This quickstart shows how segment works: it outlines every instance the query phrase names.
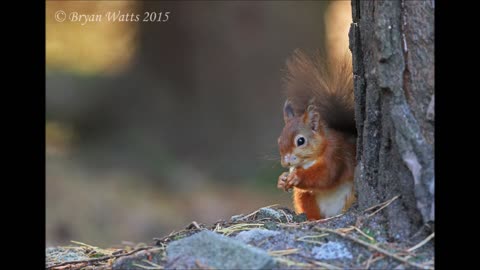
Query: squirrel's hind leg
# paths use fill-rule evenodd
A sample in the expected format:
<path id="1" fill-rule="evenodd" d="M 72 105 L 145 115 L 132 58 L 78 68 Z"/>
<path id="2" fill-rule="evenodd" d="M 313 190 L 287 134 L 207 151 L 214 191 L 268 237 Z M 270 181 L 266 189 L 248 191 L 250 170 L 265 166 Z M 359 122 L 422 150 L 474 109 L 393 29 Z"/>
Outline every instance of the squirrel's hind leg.
<path id="1" fill-rule="evenodd" d="M 308 220 L 317 220 L 322 218 L 316 199 L 315 195 L 308 191 L 301 190 L 297 188 L 293 188 L 293 202 L 296 214 L 305 213 Z"/>

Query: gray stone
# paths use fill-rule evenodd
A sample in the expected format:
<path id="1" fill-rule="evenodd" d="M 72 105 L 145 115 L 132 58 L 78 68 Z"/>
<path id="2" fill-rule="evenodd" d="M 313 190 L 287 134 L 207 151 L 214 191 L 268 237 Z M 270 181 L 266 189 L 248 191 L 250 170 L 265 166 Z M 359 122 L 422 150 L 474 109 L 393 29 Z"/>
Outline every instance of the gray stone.
<path id="1" fill-rule="evenodd" d="M 275 221 L 284 222 L 289 222 L 293 221 L 293 216 L 290 214 L 280 211 L 276 209 L 265 207 L 261 208 L 260 208 L 256 216 L 257 221 L 258 220 L 267 218 Z"/>
<path id="2" fill-rule="evenodd" d="M 230 221 L 233 222 L 240 222 L 240 221 L 244 220 L 244 216 L 246 215 L 240 214 L 239 215 L 235 215 L 230 218 Z"/>
<path id="3" fill-rule="evenodd" d="M 203 231 L 189 237 L 178 240 L 171 243 L 167 246 L 167 268 L 172 269 L 186 269 L 205 267 L 220 269 L 269 269 L 275 267 L 275 263 L 272 257 L 268 255 L 265 251 L 258 248 L 247 245 L 237 240 L 209 231 Z"/>
<path id="4" fill-rule="evenodd" d="M 319 247 L 317 246 L 312 249 L 312 253 L 315 258 L 319 260 L 345 259 L 352 259 L 353 257 L 346 247 L 346 246 L 341 243 L 337 242 L 329 242 L 324 244 Z"/>
<path id="5" fill-rule="evenodd" d="M 151 263 L 158 265 L 162 263 L 162 249 L 157 248 L 155 249 L 145 250 L 137 252 L 134 254 L 116 259 L 112 267 L 112 270 L 143 270 L 149 267 L 152 267 L 152 265 L 144 261 L 147 260 Z"/>
<path id="6" fill-rule="evenodd" d="M 252 243 L 258 243 L 259 241 L 263 241 L 264 239 L 278 235 L 281 232 L 263 229 L 251 229 L 253 230 L 243 231 L 241 232 L 235 236 L 236 239 L 248 244 Z"/>
<path id="7" fill-rule="evenodd" d="M 46 248 L 46 266 L 49 267 L 53 265 L 66 262 L 82 260 L 86 260 L 90 258 L 84 253 L 83 249 L 77 248 L 72 248 L 64 247 L 66 248 L 56 247 L 48 247 L 50 248 Z"/>
<path id="8" fill-rule="evenodd" d="M 277 210 L 271 208 L 263 207 L 264 208 L 260 208 L 257 214 L 257 219 L 269 218 L 272 219 L 279 221 L 286 221 L 285 218 L 285 217 L 282 213 Z"/>

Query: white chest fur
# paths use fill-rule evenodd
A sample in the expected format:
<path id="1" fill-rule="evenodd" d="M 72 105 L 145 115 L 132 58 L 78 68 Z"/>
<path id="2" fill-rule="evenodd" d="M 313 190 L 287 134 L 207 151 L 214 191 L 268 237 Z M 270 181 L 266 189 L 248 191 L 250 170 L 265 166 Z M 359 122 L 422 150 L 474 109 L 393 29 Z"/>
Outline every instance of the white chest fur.
<path id="1" fill-rule="evenodd" d="M 337 187 L 335 191 L 329 191 L 329 193 L 325 192 L 321 192 L 317 193 L 316 197 L 317 203 L 323 216 L 326 218 L 337 215 L 341 213 L 345 205 L 347 198 L 353 195 L 353 182 L 349 181 L 344 183 L 338 187 Z"/>

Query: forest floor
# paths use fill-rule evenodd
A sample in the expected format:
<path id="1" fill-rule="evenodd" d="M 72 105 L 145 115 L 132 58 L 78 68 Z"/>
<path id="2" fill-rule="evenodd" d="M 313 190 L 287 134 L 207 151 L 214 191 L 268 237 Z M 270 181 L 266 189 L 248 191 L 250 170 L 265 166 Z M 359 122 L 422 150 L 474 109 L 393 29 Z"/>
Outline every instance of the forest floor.
<path id="1" fill-rule="evenodd" d="M 288 269 L 434 269 L 434 233 L 413 245 L 409 242 L 388 242 L 377 232 L 378 228 L 362 225 L 364 220 L 370 218 L 389 205 L 389 201 L 363 211 L 349 211 L 344 214 L 318 221 L 306 221 L 304 215 L 296 215 L 289 209 L 276 206 L 268 206 L 246 215 L 234 216 L 227 221 L 219 221 L 210 226 L 193 222 L 185 228 L 160 238 L 154 238 L 151 245 L 126 246 L 122 248 L 101 248 L 74 241 L 72 246 L 60 247 L 50 247 L 46 249 L 46 269 L 52 270 L 73 269 L 111 269 L 115 270 L 126 269 Z"/>

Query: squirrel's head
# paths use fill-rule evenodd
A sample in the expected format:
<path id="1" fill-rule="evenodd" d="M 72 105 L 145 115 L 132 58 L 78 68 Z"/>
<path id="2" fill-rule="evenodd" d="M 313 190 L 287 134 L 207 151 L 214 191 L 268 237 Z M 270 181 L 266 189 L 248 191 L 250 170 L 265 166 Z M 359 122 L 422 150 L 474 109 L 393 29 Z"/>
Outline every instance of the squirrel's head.
<path id="1" fill-rule="evenodd" d="M 289 100 L 287 100 L 283 108 L 285 125 L 279 138 L 278 139 L 278 143 L 281 156 L 281 163 L 283 167 L 292 167 L 307 166 L 316 160 L 317 157 L 324 147 L 324 131 L 322 127 L 320 116 L 316 108 L 313 104 L 309 105 L 303 114 L 296 115 Z"/>

